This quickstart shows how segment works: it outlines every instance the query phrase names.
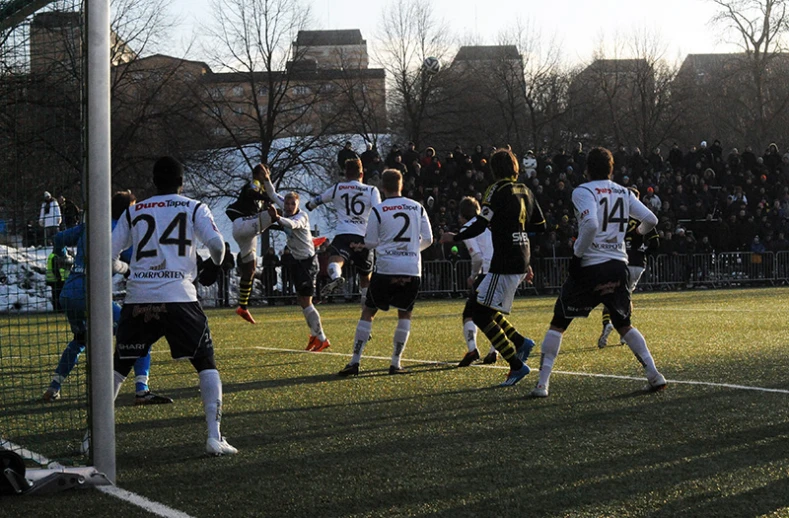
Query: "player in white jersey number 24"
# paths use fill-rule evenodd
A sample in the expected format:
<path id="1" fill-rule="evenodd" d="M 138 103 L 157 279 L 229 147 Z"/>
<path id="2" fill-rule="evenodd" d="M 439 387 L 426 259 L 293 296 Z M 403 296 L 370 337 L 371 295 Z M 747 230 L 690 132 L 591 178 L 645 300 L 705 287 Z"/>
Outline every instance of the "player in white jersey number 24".
<path id="1" fill-rule="evenodd" d="M 206 316 L 196 296 L 195 277 L 206 286 L 215 282 L 225 251 L 224 239 L 217 229 L 210 211 L 204 203 L 179 195 L 183 184 L 183 170 L 181 164 L 171 157 L 162 157 L 154 163 L 153 179 L 157 195 L 130 206 L 120 218 L 112 234 L 113 269 L 122 274 L 128 270 L 127 293 L 117 329 L 114 362 L 114 391 L 115 397 L 137 358 L 146 355 L 153 344 L 162 337 L 167 339 L 173 359 L 188 359 L 197 371 L 208 431 L 205 451 L 213 456 L 238 453 L 220 434 L 220 423 L 222 412 L 222 385 L 215 361 L 213 343 Z M 196 251 L 198 240 L 208 248 L 210 255 L 204 270 L 198 275 L 196 261 Z M 131 246 L 134 250 L 129 266 L 119 260 L 121 252 Z"/>

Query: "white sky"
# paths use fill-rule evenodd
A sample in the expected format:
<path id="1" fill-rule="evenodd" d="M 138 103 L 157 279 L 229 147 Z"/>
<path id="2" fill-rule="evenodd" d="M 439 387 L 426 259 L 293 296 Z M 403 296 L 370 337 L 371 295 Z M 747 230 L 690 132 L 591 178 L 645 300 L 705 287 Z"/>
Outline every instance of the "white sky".
<path id="1" fill-rule="evenodd" d="M 545 41 L 555 34 L 562 47 L 564 60 L 570 64 L 588 61 L 602 34 L 607 34 L 609 40 L 617 33 L 624 35 L 630 34 L 636 28 L 659 34 L 667 50 L 665 58 L 671 61 L 682 59 L 689 53 L 708 53 L 732 51 L 733 47 L 722 42 L 716 34 L 721 31 L 709 25 L 709 21 L 716 11 L 710 0 L 536 0 L 432 0 L 435 15 L 446 18 L 455 35 L 478 34 L 481 44 L 495 44 L 498 31 L 517 17 L 538 27 Z M 385 0 L 312 0 L 315 29 L 340 29 L 359 28 L 369 45 L 373 45 Z M 181 39 L 186 39 L 201 20 L 210 20 L 209 0 L 172 0 L 172 12 L 184 20 L 181 30 Z"/>

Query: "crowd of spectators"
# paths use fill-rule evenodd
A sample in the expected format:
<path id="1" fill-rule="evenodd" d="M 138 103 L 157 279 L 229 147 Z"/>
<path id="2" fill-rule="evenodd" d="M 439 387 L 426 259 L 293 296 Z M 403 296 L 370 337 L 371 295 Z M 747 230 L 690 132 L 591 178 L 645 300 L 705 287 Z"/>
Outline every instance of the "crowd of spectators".
<path id="1" fill-rule="evenodd" d="M 615 162 L 615 182 L 638 190 L 644 203 L 659 217 L 660 253 L 674 255 L 731 251 L 776 252 L 789 249 L 789 152 L 782 154 L 775 143 L 759 154 L 747 146 L 741 153 L 736 147 L 726 151 L 716 139 L 710 146 L 705 141 L 684 150 L 675 142 L 666 155 L 659 147 L 644 155 L 639 148 L 628 149 L 623 145 L 613 151 Z M 403 147 L 395 144 L 384 157 L 371 144 L 359 155 L 364 166 L 366 183 L 377 185 L 384 168 L 398 169 L 404 174 L 404 194 L 422 203 L 428 212 L 437 238 L 443 231 L 457 231 L 458 201 L 466 195 L 481 200 L 486 188 L 492 181 L 487 161 L 494 148 L 478 145 L 470 155 L 459 146 L 441 156 L 432 146 L 419 152 L 411 142 Z M 586 153 L 580 142 L 571 150 L 527 152 L 522 158 L 520 181 L 531 187 L 544 212 L 549 231 L 532 239 L 532 254 L 536 257 L 569 257 L 577 228 L 571 200 L 572 189 L 584 181 Z M 428 250 L 426 259 L 442 259 L 457 254 L 437 245 Z M 347 157 L 356 151 L 347 143 L 340 153 Z"/>

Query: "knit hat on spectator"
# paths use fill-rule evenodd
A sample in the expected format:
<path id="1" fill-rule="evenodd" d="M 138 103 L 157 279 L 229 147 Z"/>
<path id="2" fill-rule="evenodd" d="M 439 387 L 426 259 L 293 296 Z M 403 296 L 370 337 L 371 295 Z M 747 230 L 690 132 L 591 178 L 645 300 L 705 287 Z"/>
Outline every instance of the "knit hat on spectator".
<path id="1" fill-rule="evenodd" d="M 51 198 L 51 194 L 47 191 L 44 192 L 44 197 L 45 199 L 49 199 Z"/>

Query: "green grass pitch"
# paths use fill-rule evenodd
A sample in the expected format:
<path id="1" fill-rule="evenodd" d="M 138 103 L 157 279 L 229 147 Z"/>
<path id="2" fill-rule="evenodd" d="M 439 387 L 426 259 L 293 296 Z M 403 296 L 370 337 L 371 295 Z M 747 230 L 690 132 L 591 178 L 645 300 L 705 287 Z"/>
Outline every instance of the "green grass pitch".
<path id="1" fill-rule="evenodd" d="M 387 376 L 395 313 L 379 313 L 357 378 L 341 379 L 335 373 L 348 362 L 359 305 L 318 305 L 332 347 L 324 353 L 304 353 L 308 332 L 298 307 L 252 308 L 259 325 L 248 325 L 227 309 L 208 312 L 224 387 L 223 434 L 241 451 L 236 457 L 210 458 L 203 455 L 205 428 L 196 376 L 188 363 L 170 361 L 165 343 L 155 345 L 151 387 L 175 399 L 175 405 L 134 408 L 131 379 L 126 383 L 116 405 L 119 487 L 195 517 L 374 517 L 407 516 L 484 517 L 503 516 L 596 517 L 605 516 L 694 517 L 789 516 L 789 288 L 747 290 L 637 293 L 633 323 L 640 329 L 670 386 L 663 393 L 645 394 L 643 372 L 627 347 L 596 348 L 600 314 L 575 322 L 567 332 L 556 364 L 549 399 L 533 400 L 526 397 L 537 379 L 535 371 L 514 388 L 496 388 L 508 371 L 501 360 L 495 367 L 453 368 L 465 351 L 460 322 L 463 301 L 418 301 L 403 365 L 413 370 L 409 376 Z M 0 516 L 57 516 L 61 518 L 96 516 L 144 517 L 154 515 L 91 489 L 48 496 L 2 499 Z M 550 320 L 554 297 L 517 299 L 511 321 L 539 344 Z M 537 350 L 529 362 L 536 371 L 540 356 Z M 489 345 L 480 333 L 480 350 L 484 355 Z"/>

